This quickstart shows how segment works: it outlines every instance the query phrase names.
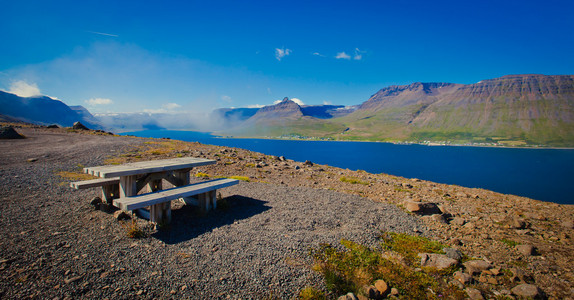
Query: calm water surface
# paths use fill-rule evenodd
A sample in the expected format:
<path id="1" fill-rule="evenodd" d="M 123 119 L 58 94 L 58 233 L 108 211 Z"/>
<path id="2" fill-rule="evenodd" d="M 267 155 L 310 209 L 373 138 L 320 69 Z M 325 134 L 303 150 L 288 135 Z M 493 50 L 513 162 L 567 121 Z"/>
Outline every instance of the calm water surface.
<path id="1" fill-rule="evenodd" d="M 252 139 L 236 139 L 216 138 L 204 133 L 181 131 L 155 130 L 125 133 L 142 137 L 168 138 L 186 141 L 196 141 L 208 144 L 241 148 L 276 156 L 283 156 L 298 161 L 310 160 L 315 163 L 324 164 L 354 170 L 363 170 L 373 173 L 383 173 L 469 187 L 484 188 L 502 193 L 519 195 L 541 200 L 565 204 L 574 204 L 574 150 L 566 149 L 523 149 L 406 145 L 398 145 L 386 143 L 305 141 Z"/>

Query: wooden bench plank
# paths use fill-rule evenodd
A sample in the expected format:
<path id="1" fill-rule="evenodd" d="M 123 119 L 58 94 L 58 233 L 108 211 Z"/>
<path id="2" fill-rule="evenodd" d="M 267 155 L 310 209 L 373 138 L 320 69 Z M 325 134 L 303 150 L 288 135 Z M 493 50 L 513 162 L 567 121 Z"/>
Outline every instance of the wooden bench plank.
<path id="1" fill-rule="evenodd" d="M 153 193 L 115 199 L 113 201 L 115 206 L 127 211 L 154 205 L 180 198 L 188 197 L 206 193 L 218 189 L 238 184 L 240 180 L 232 179 L 217 179 L 209 181 L 197 183 L 181 187 L 158 191 Z"/>
<path id="2" fill-rule="evenodd" d="M 171 171 L 181 169 L 189 169 L 200 166 L 215 164 L 217 161 L 208 159 L 187 157 L 180 158 L 160 160 L 128 163 L 123 165 L 117 165 L 101 166 L 84 168 L 84 172 L 93 175 L 106 178 L 113 177 L 117 177 L 150 173 Z"/>
<path id="3" fill-rule="evenodd" d="M 95 187 L 100 187 L 108 185 L 119 184 L 120 180 L 118 176 L 113 178 L 104 178 L 88 180 L 72 182 L 70 184 L 71 187 L 77 189 L 85 189 Z"/>

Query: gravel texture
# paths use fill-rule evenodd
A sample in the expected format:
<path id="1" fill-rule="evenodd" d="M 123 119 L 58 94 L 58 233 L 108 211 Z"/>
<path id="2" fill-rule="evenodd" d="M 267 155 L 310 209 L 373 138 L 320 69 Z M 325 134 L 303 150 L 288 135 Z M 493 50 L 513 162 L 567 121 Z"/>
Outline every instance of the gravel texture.
<path id="1" fill-rule="evenodd" d="M 27 139 L 0 141 L 0 295 L 1 299 L 46 298 L 96 298 L 100 299 L 165 298 L 292 298 L 304 287 L 310 285 L 322 288 L 322 279 L 311 270 L 310 248 L 325 243 L 338 245 L 341 238 L 376 246 L 378 232 L 383 231 L 426 233 L 422 223 L 391 204 L 375 202 L 365 198 L 324 189 L 305 187 L 289 187 L 277 184 L 243 182 L 236 186 L 220 190 L 228 206 L 203 215 L 197 208 L 174 203 L 173 220 L 169 228 L 159 231 L 146 227 L 148 223 L 138 218 L 137 223 L 151 234 L 147 238 L 131 239 L 126 236 L 126 225 L 114 220 L 110 214 L 92 208 L 88 202 L 99 193 L 96 189 L 77 191 L 68 187 L 67 182 L 57 175 L 57 171 L 78 169 L 78 165 L 90 166 L 102 164 L 105 158 L 128 150 L 143 143 L 141 139 L 125 138 L 69 133 L 60 130 L 20 129 Z"/>

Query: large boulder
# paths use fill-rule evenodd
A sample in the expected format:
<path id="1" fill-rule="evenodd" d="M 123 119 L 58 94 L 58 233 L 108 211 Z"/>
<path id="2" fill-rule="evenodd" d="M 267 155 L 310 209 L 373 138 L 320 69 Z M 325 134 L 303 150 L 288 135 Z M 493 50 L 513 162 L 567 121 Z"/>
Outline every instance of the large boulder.
<path id="1" fill-rule="evenodd" d="M 0 127 L 0 139 L 21 139 L 25 138 L 24 136 L 20 134 L 12 127 Z"/>
<path id="2" fill-rule="evenodd" d="M 425 215 L 440 214 L 441 212 L 437 205 L 438 204 L 427 202 L 422 202 L 406 201 L 405 204 L 405 208 L 409 211 L 413 213 L 421 215 Z"/>
<path id="3" fill-rule="evenodd" d="M 542 299 L 543 297 L 542 291 L 536 286 L 531 284 L 521 284 L 511 289 L 512 294 L 513 294 L 520 297 L 530 299 Z"/>
<path id="4" fill-rule="evenodd" d="M 421 266 L 426 267 L 433 267 L 439 270 L 449 268 L 449 267 L 458 265 L 458 261 L 447 256 L 442 254 L 428 253 L 419 253 L 418 256 L 421 257 Z"/>
<path id="5" fill-rule="evenodd" d="M 81 130 L 89 130 L 89 128 L 88 128 L 80 122 L 78 121 L 73 124 L 72 129 Z"/>

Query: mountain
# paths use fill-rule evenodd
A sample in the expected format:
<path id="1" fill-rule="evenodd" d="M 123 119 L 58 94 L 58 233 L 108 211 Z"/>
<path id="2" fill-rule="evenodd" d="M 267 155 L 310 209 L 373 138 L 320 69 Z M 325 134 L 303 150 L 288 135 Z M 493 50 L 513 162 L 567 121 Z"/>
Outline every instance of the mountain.
<path id="1" fill-rule="evenodd" d="M 61 101 L 46 96 L 28 97 L 20 97 L 16 95 L 2 91 L 0 91 L 0 115 L 5 116 L 4 119 L 18 120 L 31 123 L 43 125 L 57 124 L 64 127 L 71 127 L 75 122 L 80 121 L 85 125 L 91 129 L 102 129 L 102 127 L 92 115 L 82 106 L 78 106 L 71 108 Z"/>
<path id="2" fill-rule="evenodd" d="M 566 146 L 574 146 L 574 75 L 553 75 L 526 74 L 522 75 L 511 75 L 481 81 L 473 84 L 439 83 L 426 83 L 418 82 L 407 85 L 396 85 L 383 88 L 355 109 L 346 114 L 326 119 L 322 119 L 305 114 L 305 108 L 287 99 L 276 105 L 263 108 L 244 123 L 243 133 L 252 136 L 262 135 L 273 136 L 286 135 L 316 137 L 343 140 L 360 140 L 414 142 L 497 143 L 510 146 L 531 145 Z"/>

